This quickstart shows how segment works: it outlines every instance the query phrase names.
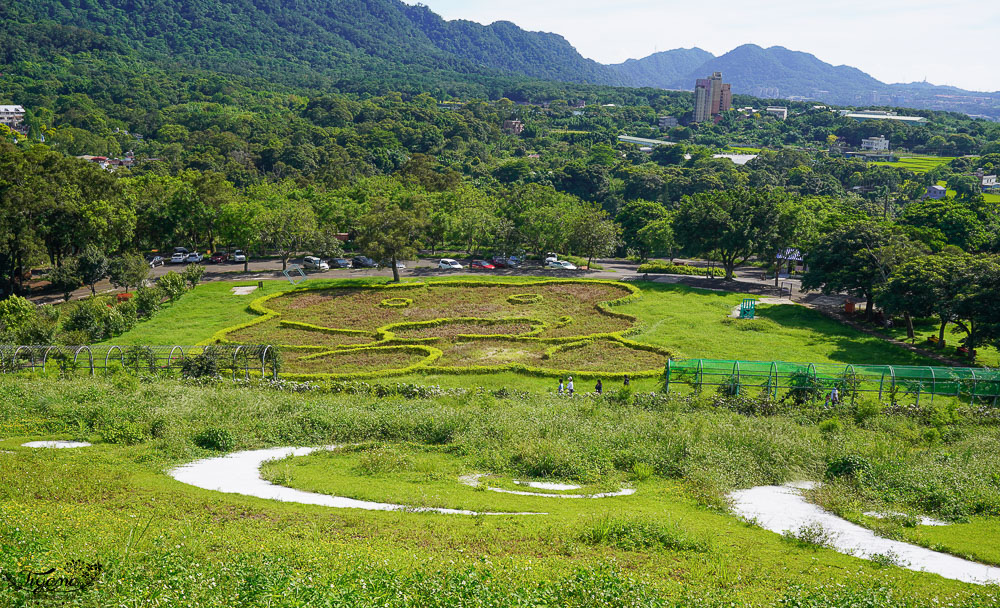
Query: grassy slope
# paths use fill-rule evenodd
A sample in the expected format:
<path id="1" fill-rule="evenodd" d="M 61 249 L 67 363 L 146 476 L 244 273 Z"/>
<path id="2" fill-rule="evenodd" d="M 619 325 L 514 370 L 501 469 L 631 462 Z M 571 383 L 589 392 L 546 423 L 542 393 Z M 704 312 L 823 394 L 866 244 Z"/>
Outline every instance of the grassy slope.
<path id="1" fill-rule="evenodd" d="M 898 161 L 892 162 L 872 163 L 899 167 L 911 170 L 917 173 L 925 173 L 933 169 L 938 166 L 950 163 L 955 157 L 941 157 L 921 155 L 914 155 L 910 156 L 901 156 Z"/>
<path id="2" fill-rule="evenodd" d="M 888 431 L 845 424 L 844 445 L 821 438 L 814 424 L 821 411 L 766 418 L 745 418 L 721 408 L 694 409 L 684 399 L 663 409 L 624 408 L 585 400 L 497 400 L 487 396 L 407 402 L 358 397 L 288 394 L 249 389 L 189 387 L 172 381 L 147 384 L 125 376 L 109 380 L 58 382 L 0 379 L 3 401 L 0 449 L 14 451 L 0 457 L 0 567 L 17 570 L 21 562 L 38 571 L 76 559 L 105 562 L 108 582 L 74 598 L 88 605 L 129 605 L 153 597 L 162 605 L 258 606 L 325 605 L 332 594 L 351 593 L 344 605 L 439 605 L 475 604 L 482 585 L 494 585 L 491 605 L 526 604 L 512 594 L 587 573 L 576 585 L 588 600 L 549 599 L 534 605 L 653 605 L 644 599 L 664 595 L 684 605 L 772 605 L 799 586 L 829 590 L 827 598 L 810 606 L 900 606 L 910 597 L 919 605 L 980 594 L 988 606 L 990 591 L 925 574 L 876 565 L 828 550 L 798 546 L 710 507 L 716 489 L 821 476 L 825 460 L 852 448 L 878 451 L 881 444 L 900 441 Z M 196 448 L 190 437 L 208 426 L 231 430 L 237 449 L 282 445 L 445 439 L 469 465 L 519 475 L 552 471 L 552 477 L 622 478 L 636 461 L 649 463 L 654 477 L 634 482 L 640 491 L 633 499 L 570 502 L 553 507 L 551 517 L 471 517 L 339 510 L 275 502 L 190 488 L 164 475 L 169 467 L 212 453 Z M 637 539 L 635 528 L 674 527 L 690 538 L 712 540 L 708 553 L 660 546 L 627 550 L 609 542 L 590 544 L 583 537 L 607 519 L 627 522 L 624 542 Z M 157 437 L 133 446 L 101 444 L 87 450 L 42 452 L 17 447 L 25 439 L 56 435 L 99 440 L 126 429 L 157 429 Z M 966 426 L 968 448 L 985 450 L 995 438 L 995 430 Z M 376 497 L 379 475 L 353 480 L 367 496 Z M 433 488 L 447 488 L 453 472 L 444 467 Z M 852 588 L 892 587 L 893 603 L 884 593 Z M 10 590 L 0 586 L 0 601 L 14 600 Z M 397 598 L 393 580 L 406 582 Z M 906 458 L 898 450 L 882 458 Z"/>

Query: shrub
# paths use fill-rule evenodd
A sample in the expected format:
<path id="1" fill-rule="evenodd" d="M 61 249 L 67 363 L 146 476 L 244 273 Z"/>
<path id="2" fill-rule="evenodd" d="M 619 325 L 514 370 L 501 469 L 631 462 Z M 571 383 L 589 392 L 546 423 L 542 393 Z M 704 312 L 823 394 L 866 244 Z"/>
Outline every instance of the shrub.
<path id="1" fill-rule="evenodd" d="M 876 400 L 872 399 L 865 399 L 855 403 L 852 411 L 855 421 L 858 425 L 862 425 L 867 421 L 876 417 L 882 413 L 883 409 L 883 405 Z"/>
<path id="2" fill-rule="evenodd" d="M 75 259 L 64 260 L 62 265 L 51 270 L 46 277 L 53 288 L 62 293 L 65 301 L 69 301 L 73 291 L 83 285 Z"/>
<path id="3" fill-rule="evenodd" d="M 414 300 L 407 298 L 396 297 L 392 298 L 383 299 L 378 306 L 385 308 L 405 308 L 411 306 Z"/>
<path id="4" fill-rule="evenodd" d="M 23 324 L 34 318 L 36 313 L 36 306 L 25 298 L 15 295 L 0 301 L 0 330 L 5 330 L 12 331 L 16 330 Z"/>
<path id="5" fill-rule="evenodd" d="M 107 317 L 106 322 L 106 334 L 109 336 L 118 336 L 132 329 L 135 325 L 137 321 L 137 305 L 130 299 L 124 301 L 112 308 Z"/>
<path id="6" fill-rule="evenodd" d="M 122 357 L 123 365 L 128 369 L 136 371 L 155 371 L 156 359 L 155 354 L 150 347 L 144 346 L 133 346 L 126 349 Z"/>
<path id="7" fill-rule="evenodd" d="M 223 428 L 209 427 L 194 436 L 193 441 L 198 447 L 218 451 L 229 451 L 235 448 L 236 442 L 232 433 L 228 430 Z"/>
<path id="8" fill-rule="evenodd" d="M 206 348 L 202 354 L 184 358 L 181 363 L 181 373 L 183 377 L 192 378 L 214 377 L 218 376 L 222 367 L 219 353 L 211 348 Z"/>
<path id="9" fill-rule="evenodd" d="M 205 268 L 200 265 L 191 263 L 187 265 L 184 270 L 182 275 L 184 282 L 188 284 L 192 289 L 198 285 L 205 272 Z"/>
<path id="10" fill-rule="evenodd" d="M 158 286 L 169 301 L 173 302 L 180 298 L 186 290 L 185 285 L 185 279 L 180 275 L 173 271 L 169 271 L 158 280 Z"/>
<path id="11" fill-rule="evenodd" d="M 653 548 L 662 548 L 681 551 L 689 551 L 703 553 L 710 551 L 711 545 L 707 538 L 693 536 L 675 522 L 663 523 L 634 519 L 603 517 L 593 522 L 579 537 L 582 542 L 592 545 L 604 545 L 626 550 L 639 550 Z"/>
<path id="12" fill-rule="evenodd" d="M 63 329 L 70 331 L 78 331 L 86 335 L 88 343 L 103 340 L 107 335 L 106 322 L 111 309 L 95 298 L 91 298 L 80 302 L 70 310 L 63 324 Z"/>
<path id="13" fill-rule="evenodd" d="M 645 481 L 652 477 L 655 473 L 655 468 L 648 463 L 642 462 L 635 462 L 632 467 L 630 478 L 634 481 L 640 482 Z"/>
<path id="14" fill-rule="evenodd" d="M 139 423 L 127 421 L 116 421 L 114 424 L 102 430 L 102 437 L 105 442 L 114 444 L 129 445 L 134 445 L 142 443 L 148 439 L 148 435 L 146 429 Z"/>
<path id="15" fill-rule="evenodd" d="M 866 472 L 871 470 L 871 465 L 865 458 L 854 455 L 847 455 L 828 462 L 825 475 L 829 478 L 857 477 L 859 473 Z"/>
<path id="16" fill-rule="evenodd" d="M 824 435 L 831 435 L 836 434 L 842 431 L 843 427 L 838 418 L 833 418 L 822 421 L 818 426 L 820 432 Z"/>
<path id="17" fill-rule="evenodd" d="M 819 522 L 814 522 L 803 525 L 798 530 L 787 530 L 781 534 L 783 537 L 801 546 L 813 548 L 829 547 L 833 545 L 834 534 L 830 532 Z"/>
<path id="18" fill-rule="evenodd" d="M 536 303 L 542 300 L 542 296 L 539 294 L 525 293 L 527 294 L 513 294 L 507 298 L 508 302 L 515 304 L 531 304 Z"/>
<path id="19" fill-rule="evenodd" d="M 362 453 L 355 468 L 358 473 L 363 475 L 372 476 L 388 473 L 407 471 L 413 469 L 413 463 L 409 456 L 389 447 L 380 444 L 370 448 Z"/>
<path id="20" fill-rule="evenodd" d="M 131 301 L 135 303 L 137 316 L 145 318 L 150 317 L 160 309 L 161 303 L 164 297 L 164 292 L 158 287 L 141 287 L 135 291 L 135 294 Z"/>
<path id="21" fill-rule="evenodd" d="M 705 276 L 707 273 L 714 277 L 719 277 L 724 276 L 725 272 L 720 268 L 711 268 L 711 269 L 700 267 L 674 264 L 658 260 L 654 260 L 640 265 L 637 270 L 638 273 L 665 274 L 673 274 L 691 276 Z"/>

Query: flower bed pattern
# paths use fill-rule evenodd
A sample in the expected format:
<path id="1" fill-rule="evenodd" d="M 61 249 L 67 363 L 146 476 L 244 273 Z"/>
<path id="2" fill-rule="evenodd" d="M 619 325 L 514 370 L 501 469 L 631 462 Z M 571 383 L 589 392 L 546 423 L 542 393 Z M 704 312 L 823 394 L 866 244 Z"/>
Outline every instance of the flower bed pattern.
<path id="1" fill-rule="evenodd" d="M 283 375 L 291 378 L 370 378 L 424 371 L 436 373 L 483 373 L 507 371 L 550 377 L 568 373 L 613 379 L 627 374 L 636 377 L 661 375 L 669 351 L 659 347 L 637 343 L 625 338 L 638 330 L 637 319 L 614 308 L 640 298 L 641 292 L 633 285 L 609 281 L 549 280 L 521 283 L 477 280 L 413 282 L 395 285 L 377 284 L 336 288 L 301 288 L 257 298 L 249 308 L 261 316 L 253 321 L 217 332 L 212 341 L 222 343 L 272 343 L 284 348 L 286 354 Z"/>

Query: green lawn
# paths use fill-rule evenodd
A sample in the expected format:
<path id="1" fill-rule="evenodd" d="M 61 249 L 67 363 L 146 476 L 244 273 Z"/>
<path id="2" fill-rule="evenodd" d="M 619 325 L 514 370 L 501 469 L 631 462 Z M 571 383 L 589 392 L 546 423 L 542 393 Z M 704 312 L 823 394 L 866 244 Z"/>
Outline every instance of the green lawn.
<path id="1" fill-rule="evenodd" d="M 941 165 L 948 164 L 956 158 L 954 157 L 942 157 L 922 155 L 899 156 L 899 160 L 892 162 L 885 162 L 873 163 L 908 169 L 916 173 L 925 173 Z"/>
<path id="2" fill-rule="evenodd" d="M 964 410 L 930 439 L 931 426 L 909 416 L 871 409 L 859 423 L 849 404 L 830 409 L 809 405 L 759 417 L 737 414 L 738 403 L 677 396 L 629 403 L 606 399 L 534 396 L 498 398 L 484 392 L 415 400 L 186 383 L 118 375 L 106 379 L 0 378 L 0 480 L 0 605 L 163 606 L 711 606 L 912 607 L 930 605 L 992 606 L 998 591 L 894 567 L 885 567 L 823 548 L 789 541 L 730 515 L 722 498 L 729 489 L 823 477 L 831 462 L 859 456 L 871 464 L 866 489 L 885 501 L 905 490 L 909 501 L 950 512 L 1000 501 L 1000 482 L 981 466 L 997 456 L 997 426 Z M 297 445 L 361 444 L 371 447 L 279 461 L 264 467 L 270 480 L 300 488 L 417 506 L 447 506 L 536 511 L 546 515 L 474 516 L 367 511 L 285 503 L 194 488 L 166 475 L 173 466 L 221 453 L 207 447 L 222 442 L 226 451 Z M 588 500 L 509 496 L 461 485 L 457 476 L 469 472 L 493 473 L 488 484 L 512 489 L 512 480 L 543 479 L 580 483 L 588 490 L 627 486 L 638 491 L 632 496 Z M 991 559 L 995 553 L 996 513 L 977 516 L 969 526 L 934 530 L 928 542 Z M 71 585 L 56 595 L 30 591 L 28 572 L 40 572 L 45 580 L 85 576 L 87 564 L 99 564 L 96 583 L 81 590 Z M 25 440 L 82 438 L 96 443 L 90 449 L 45 451 L 19 447 Z M 977 454 L 973 459 L 951 457 L 954 452 Z M 834 431 L 823 421 L 840 419 Z M 952 492 L 939 493 L 946 479 Z"/>

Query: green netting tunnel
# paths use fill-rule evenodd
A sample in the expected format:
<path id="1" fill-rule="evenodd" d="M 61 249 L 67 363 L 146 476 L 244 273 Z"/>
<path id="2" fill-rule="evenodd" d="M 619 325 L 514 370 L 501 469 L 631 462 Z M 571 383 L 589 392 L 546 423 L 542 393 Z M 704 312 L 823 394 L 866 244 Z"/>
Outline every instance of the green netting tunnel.
<path id="1" fill-rule="evenodd" d="M 1000 369 L 920 366 L 826 364 L 704 359 L 668 360 L 665 375 L 667 391 L 673 383 L 695 386 L 726 386 L 735 395 L 746 389 L 768 391 L 776 397 L 779 389 L 821 392 L 837 388 L 841 395 L 848 396 L 859 393 L 878 393 L 880 397 L 890 394 L 931 395 L 938 395 L 994 401 L 1000 396 Z"/>

